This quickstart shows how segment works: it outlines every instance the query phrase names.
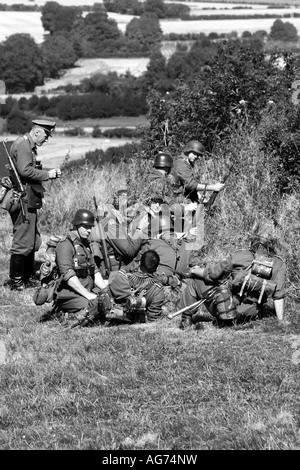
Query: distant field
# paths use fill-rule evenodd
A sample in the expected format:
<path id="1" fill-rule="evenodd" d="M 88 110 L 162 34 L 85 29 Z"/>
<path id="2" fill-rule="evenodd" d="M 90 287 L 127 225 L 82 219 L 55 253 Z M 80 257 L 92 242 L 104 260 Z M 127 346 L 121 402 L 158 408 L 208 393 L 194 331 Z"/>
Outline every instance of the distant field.
<path id="1" fill-rule="evenodd" d="M 60 167 L 67 156 L 71 160 L 83 158 L 87 152 L 99 149 L 106 150 L 111 147 L 117 147 L 132 142 L 133 139 L 125 139 L 117 138 L 113 139 L 98 138 L 94 138 L 87 136 L 75 137 L 60 135 L 58 133 L 54 135 L 53 139 L 49 140 L 46 145 L 45 145 L 38 150 L 38 154 L 44 167 Z M 7 138 L 8 141 L 13 140 L 17 137 L 12 135 Z M 6 139 L 0 138 L 0 140 L 6 140 Z"/>
<path id="2" fill-rule="evenodd" d="M 250 1 L 246 0 L 238 0 L 236 1 L 232 0 L 228 2 L 225 1 L 221 2 L 216 2 L 213 0 L 208 0 L 201 2 L 184 2 L 184 0 L 181 3 L 186 3 L 191 9 L 197 8 L 201 8 L 206 7 L 208 3 L 212 6 L 216 8 L 228 7 L 229 8 L 233 6 L 244 5 L 262 5 L 262 7 L 266 4 L 290 5 L 293 3 L 300 5 L 299 1 L 292 2 L 291 0 L 264 0 L 263 2 L 260 0 L 254 0 Z M 67 6 L 80 6 L 84 5 L 91 6 L 95 3 L 95 0 L 59 0 L 59 4 Z M 9 5 L 21 3 L 21 4 L 26 2 L 23 0 L 6 0 L 1 3 Z M 39 6 L 44 5 L 48 0 L 36 0 L 32 3 Z M 165 0 L 165 3 L 179 3 Z M 100 0 L 98 0 L 97 3 L 104 3 Z"/>
<path id="3" fill-rule="evenodd" d="M 94 138 L 90 136 L 91 129 L 97 125 L 103 130 L 110 128 L 127 127 L 135 127 L 139 125 L 147 125 L 148 122 L 145 116 L 129 117 L 123 116 L 104 119 L 84 119 L 66 122 L 60 121 L 56 121 L 57 131 L 53 134 L 53 138 L 48 141 L 46 145 L 42 146 L 38 151 L 39 156 L 42 160 L 42 164 L 46 167 L 59 167 L 63 162 L 67 154 L 71 160 L 82 158 L 87 152 L 99 149 L 106 150 L 110 147 L 117 147 L 133 141 L 135 139 L 117 138 Z M 86 135 L 82 136 L 66 136 L 61 133 L 63 128 L 74 128 L 79 127 L 86 130 Z M 1 135 L 0 141 L 12 141 L 18 136 L 14 135 Z"/>
<path id="4" fill-rule="evenodd" d="M 273 19 L 247 20 L 228 20 L 206 20 L 196 21 L 160 20 L 161 27 L 164 34 L 175 33 L 196 33 L 203 32 L 207 34 L 214 31 L 221 33 L 225 33 L 235 31 L 239 34 L 246 30 L 253 32 L 259 29 L 263 29 L 269 31 L 274 21 Z M 37 43 L 43 42 L 45 33 L 40 20 L 40 13 L 36 12 L 1 12 L 0 19 L 0 42 L 6 39 L 9 35 L 19 33 L 27 33 L 31 35 Z M 222 5 L 222 8 L 230 8 L 227 10 L 199 10 L 199 6 L 194 10 L 195 14 L 204 14 L 206 15 L 219 13 L 235 15 L 242 14 L 244 15 L 257 13 L 264 14 L 269 14 L 271 13 L 282 14 L 290 11 L 286 9 L 267 9 L 266 6 L 255 6 L 251 9 L 237 10 L 232 10 L 230 7 L 235 4 L 219 4 L 209 3 L 209 6 Z M 117 21 L 119 29 L 124 32 L 128 23 L 134 17 L 131 15 L 122 15 L 115 13 L 109 13 L 109 17 Z M 289 21 L 295 25 L 299 30 L 300 27 L 300 18 L 289 18 Z M 300 7 L 294 10 L 300 13 Z M 71 3 L 76 0 L 70 0 Z"/>

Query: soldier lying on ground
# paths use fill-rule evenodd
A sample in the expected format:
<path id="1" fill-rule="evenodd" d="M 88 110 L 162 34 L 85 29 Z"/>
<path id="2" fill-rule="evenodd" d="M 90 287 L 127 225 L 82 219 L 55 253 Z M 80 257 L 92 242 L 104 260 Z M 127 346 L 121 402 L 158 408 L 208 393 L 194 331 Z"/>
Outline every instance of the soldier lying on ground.
<path id="1" fill-rule="evenodd" d="M 286 265 L 282 258 L 276 255 L 275 246 L 276 240 L 271 238 L 267 233 L 252 237 L 250 248 L 236 251 L 226 260 L 204 268 L 196 267 L 190 269 L 186 287 L 177 305 L 178 310 L 193 304 L 202 298 L 205 306 L 211 315 L 210 319 L 214 318 L 219 322 L 231 323 L 237 321 L 255 318 L 273 309 L 280 323 L 284 323 L 284 306 Z M 201 315 L 192 308 L 182 313 L 181 329 L 202 320 Z"/>

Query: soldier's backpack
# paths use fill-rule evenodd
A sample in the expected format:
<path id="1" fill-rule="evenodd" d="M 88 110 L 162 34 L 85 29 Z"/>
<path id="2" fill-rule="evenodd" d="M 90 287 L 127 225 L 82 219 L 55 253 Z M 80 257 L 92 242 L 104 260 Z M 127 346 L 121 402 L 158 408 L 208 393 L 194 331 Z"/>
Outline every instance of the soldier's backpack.
<path id="1" fill-rule="evenodd" d="M 276 283 L 271 280 L 273 268 L 273 260 L 263 255 L 256 255 L 254 259 L 247 269 L 240 271 L 232 282 L 232 286 L 238 288 L 240 287 L 238 294 L 241 299 L 248 296 L 252 297 L 257 300 L 257 303 L 260 304 L 264 295 L 268 297 L 272 297 L 276 289 Z"/>

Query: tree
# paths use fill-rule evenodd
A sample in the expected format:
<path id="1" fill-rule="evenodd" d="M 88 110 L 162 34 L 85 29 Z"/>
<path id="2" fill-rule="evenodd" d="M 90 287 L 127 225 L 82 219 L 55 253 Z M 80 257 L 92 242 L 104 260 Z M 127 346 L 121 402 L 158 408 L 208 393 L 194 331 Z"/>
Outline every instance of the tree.
<path id="1" fill-rule="evenodd" d="M 82 14 L 82 9 L 75 7 L 69 7 L 63 6 L 56 2 L 52 1 L 46 2 L 42 9 L 41 20 L 44 30 L 48 31 L 52 34 L 59 32 L 71 32 L 77 20 L 81 18 Z"/>
<path id="2" fill-rule="evenodd" d="M 157 15 L 158 18 L 164 18 L 165 14 L 165 6 L 163 0 L 146 0 L 144 4 L 144 9 L 146 13 L 152 13 L 156 15 Z"/>
<path id="3" fill-rule="evenodd" d="M 73 33 L 75 38 L 80 38 L 83 56 L 88 57 L 98 57 L 110 53 L 114 53 L 122 48 L 123 38 L 122 32 L 118 28 L 117 21 L 108 18 L 107 13 L 99 12 L 95 13 L 89 13 L 84 19 L 79 26 Z"/>
<path id="4" fill-rule="evenodd" d="M 35 87 L 43 84 L 44 78 L 44 68 L 42 55 L 37 44 L 29 34 L 15 34 L 10 36 L 9 36 L 7 40 L 0 44 L 0 77 L 4 80 L 8 93 L 30 92 L 34 90 Z"/>
<path id="5" fill-rule="evenodd" d="M 20 109 L 18 104 L 15 104 L 8 115 L 7 120 L 7 131 L 12 134 L 23 134 L 29 131 L 30 120 L 22 110 Z"/>
<path id="6" fill-rule="evenodd" d="M 167 77 L 166 63 L 166 59 L 159 48 L 158 50 L 154 50 L 150 57 L 150 60 L 148 64 L 147 69 L 143 76 L 143 82 L 146 89 L 154 88 L 162 93 L 172 90 L 172 82 Z"/>
<path id="7" fill-rule="evenodd" d="M 259 122 L 261 118 L 261 110 L 267 106 L 270 99 L 279 102 L 286 100 L 289 93 L 290 73 L 288 69 L 281 70 L 276 67 L 275 57 L 267 60 L 265 53 L 252 47 L 251 41 L 247 42 L 236 40 L 223 44 L 217 44 L 215 52 L 210 62 L 189 81 L 184 79 L 174 84 L 174 91 L 172 91 L 172 100 L 168 105 L 168 115 L 163 117 L 164 122 L 167 116 L 169 123 L 169 127 L 175 147 L 180 143 L 199 137 L 209 151 L 213 149 L 216 142 L 230 135 L 234 126 L 247 122 L 253 125 Z M 161 97 L 154 100 L 150 110 L 150 123 L 153 115 L 155 120 L 161 106 Z"/>
<path id="8" fill-rule="evenodd" d="M 294 25 L 289 22 L 284 22 L 280 19 L 276 19 L 271 27 L 271 30 L 269 35 L 269 39 L 272 40 L 279 41 L 283 41 L 288 42 L 286 41 L 294 42 L 298 41 L 298 37 L 297 30 Z"/>
<path id="9" fill-rule="evenodd" d="M 41 46 L 41 50 L 45 66 L 45 75 L 48 77 L 55 78 L 58 76 L 62 69 L 67 69 L 73 67 L 77 59 L 77 57 L 72 44 L 71 41 L 66 38 L 60 34 L 56 34 L 48 36 Z"/>
<path id="10" fill-rule="evenodd" d="M 151 13 L 147 13 L 138 18 L 133 18 L 128 24 L 126 28 L 125 36 L 129 44 L 131 43 L 136 45 L 136 46 L 140 52 L 144 52 L 149 54 L 155 47 L 160 45 L 163 36 L 159 21 L 157 16 Z"/>
<path id="11" fill-rule="evenodd" d="M 104 0 L 104 6 L 106 10 L 106 11 L 118 13 L 122 14 L 135 15 L 140 16 L 143 12 L 143 4 L 137 0 Z"/>

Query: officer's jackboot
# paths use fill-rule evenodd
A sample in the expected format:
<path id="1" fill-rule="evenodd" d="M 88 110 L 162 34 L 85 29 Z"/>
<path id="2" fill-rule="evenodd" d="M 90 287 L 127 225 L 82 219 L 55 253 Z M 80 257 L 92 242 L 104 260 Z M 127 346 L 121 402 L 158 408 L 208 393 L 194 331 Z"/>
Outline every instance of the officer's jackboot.
<path id="1" fill-rule="evenodd" d="M 22 255 L 16 254 L 12 254 L 10 260 L 10 288 L 11 290 L 22 291 L 25 289 L 24 276 L 24 269 L 25 257 Z"/>
<path id="2" fill-rule="evenodd" d="M 24 275 L 25 287 L 28 288 L 34 288 L 40 285 L 40 281 L 35 277 L 35 253 L 33 250 L 29 255 L 25 257 L 24 270 Z"/>

